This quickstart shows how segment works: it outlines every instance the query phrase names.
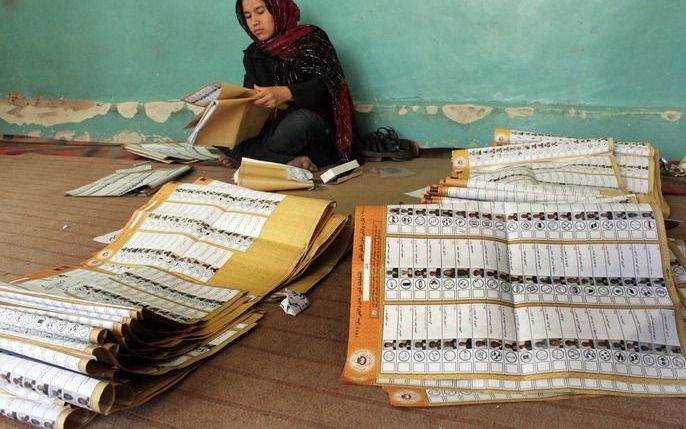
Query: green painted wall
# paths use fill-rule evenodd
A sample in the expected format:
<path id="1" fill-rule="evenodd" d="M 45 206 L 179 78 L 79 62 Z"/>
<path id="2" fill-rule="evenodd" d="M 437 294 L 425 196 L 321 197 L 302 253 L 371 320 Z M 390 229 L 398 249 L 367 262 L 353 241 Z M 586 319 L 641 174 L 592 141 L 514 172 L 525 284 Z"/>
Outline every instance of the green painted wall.
<path id="1" fill-rule="evenodd" d="M 387 124 L 428 147 L 488 145 L 494 127 L 507 127 L 586 137 L 611 135 L 620 140 L 650 140 L 672 159 L 686 155 L 681 142 L 686 131 L 686 84 L 686 2 L 679 0 L 432 0 L 428 1 L 404 0 L 299 0 L 304 22 L 316 23 L 329 31 L 348 74 L 363 130 Z M 87 132 L 90 139 L 113 140 L 118 133 L 135 134 L 146 140 L 183 139 L 188 133 L 181 128 L 194 114 L 185 108 L 168 116 L 146 114 L 145 103 L 172 101 L 209 81 L 242 81 L 241 51 L 250 41 L 235 21 L 232 0 L 117 0 L 0 0 L 0 96 L 16 99 L 14 93 L 35 100 L 86 100 L 103 104 L 106 114 L 73 117 L 58 109 L 52 113 L 64 122 L 40 126 L 34 118 L 50 111 L 31 111 L 0 103 L 0 133 L 76 136 Z M 117 109 L 118 102 L 139 102 L 137 114 L 128 120 Z M 483 106 L 491 113 L 482 118 L 470 116 L 464 104 Z"/>

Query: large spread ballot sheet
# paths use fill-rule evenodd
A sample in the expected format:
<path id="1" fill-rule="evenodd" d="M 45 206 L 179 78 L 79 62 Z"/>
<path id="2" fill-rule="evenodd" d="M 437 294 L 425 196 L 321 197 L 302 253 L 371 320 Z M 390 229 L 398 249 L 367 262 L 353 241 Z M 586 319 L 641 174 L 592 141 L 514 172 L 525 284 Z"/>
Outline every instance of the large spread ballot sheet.
<path id="1" fill-rule="evenodd" d="M 323 277 L 348 250 L 352 233 L 347 216 L 332 213 L 334 202 L 259 192 L 212 180 L 200 179 L 195 184 L 168 184 L 135 213 L 113 242 L 78 267 L 59 267 L 0 285 L 0 414 L 43 427 L 80 428 L 97 414 L 106 414 L 134 407 L 167 390 L 210 357 L 255 327 L 262 315 L 251 310 L 256 303 L 276 290 L 282 295 L 284 287 L 304 293 Z"/>
<path id="2" fill-rule="evenodd" d="M 686 395 L 685 339 L 680 299 L 674 280 L 661 211 L 648 204 L 618 203 L 528 203 L 466 202 L 438 205 L 358 207 L 356 211 L 348 356 L 341 380 L 350 383 L 396 385 L 387 389 L 394 405 L 442 405 L 480 400 L 474 394 L 496 395 L 490 400 L 525 400 L 555 398 L 562 394 Z"/>
<path id="3" fill-rule="evenodd" d="M 452 322 L 453 312 L 459 315 L 457 323 L 474 326 L 464 341 L 455 340 L 461 352 L 445 351 L 446 344 L 433 340 L 439 348 L 426 356 L 437 358 L 436 351 L 458 359 L 473 356 L 476 362 L 449 364 L 460 370 L 474 368 L 470 377 L 435 375 L 435 362 L 429 362 L 431 377 L 400 374 L 405 370 L 378 376 L 375 383 L 383 385 L 391 403 L 398 406 L 424 406 L 513 401 L 552 400 L 599 394 L 681 395 L 682 385 L 632 379 L 636 376 L 656 377 L 652 368 L 637 374 L 637 362 L 645 364 L 644 352 L 670 349 L 668 345 L 642 344 L 640 339 L 615 341 L 595 335 L 616 337 L 618 319 L 624 336 L 629 329 L 627 310 L 636 320 L 634 337 L 642 338 L 647 324 L 652 337 L 656 328 L 654 310 L 668 304 L 676 319 L 686 318 L 686 309 L 671 297 L 684 297 L 684 260 L 681 240 L 666 241 L 653 224 L 663 224 L 655 210 L 667 217 L 670 211 L 661 193 L 657 151 L 648 143 L 616 142 L 610 138 L 585 139 L 499 129 L 494 134 L 493 147 L 453 151 L 450 175 L 426 190 L 422 203 L 441 203 L 442 207 L 394 207 L 388 221 L 388 241 L 401 240 L 401 253 L 407 252 L 406 239 L 436 238 L 430 234 L 447 234 L 439 239 L 443 250 L 446 238 L 462 239 L 462 234 L 482 234 L 480 239 L 472 238 L 454 245 L 459 267 L 426 269 L 430 276 L 441 276 L 454 291 L 446 294 L 458 304 L 483 301 L 488 306 L 441 308 L 441 316 Z M 644 271 L 651 268 L 671 272 L 675 293 L 667 286 L 652 290 L 649 285 L 670 283 Z M 483 337 L 484 329 L 491 333 L 494 311 L 500 313 L 502 339 L 495 342 Z M 434 306 L 423 312 L 412 310 L 420 324 L 436 318 Z M 494 254 L 492 241 L 496 241 L 497 265 L 481 265 Z M 437 299 L 437 291 L 429 291 L 429 303 L 436 299 L 443 305 L 445 289 Z M 609 362 L 619 369 L 612 380 L 606 377 Z M 666 360 L 649 356 L 646 360 L 665 367 Z M 407 321 L 406 307 L 398 307 L 399 320 Z M 593 373 L 593 355 L 600 364 L 600 375 Z M 439 287 L 439 279 L 430 277 L 425 285 Z M 486 355 L 490 377 L 481 375 Z M 674 326 L 662 325 L 666 338 L 679 323 Z M 590 325 L 595 337 L 579 334 Z M 429 256 L 435 251 L 436 240 L 429 240 Z M 488 360 L 499 358 L 508 370 L 501 371 L 499 364 Z M 568 324 L 571 319 L 579 338 L 574 338 Z M 453 259 L 452 245 L 441 256 Z M 643 317 L 632 306 L 645 305 Z M 512 375 L 513 365 L 521 365 L 518 375 Z M 548 354 L 553 362 L 537 362 Z M 608 317 L 604 306 L 615 306 Z M 408 291 L 401 291 L 399 296 L 405 300 Z M 579 370 L 578 356 L 585 362 Z M 402 278 L 400 285 L 413 285 Z M 395 299 L 393 292 L 383 299 Z M 632 241 L 653 240 L 652 244 Z M 605 324 L 599 323 L 598 309 Z M 545 325 L 545 335 L 541 329 L 541 319 Z"/>

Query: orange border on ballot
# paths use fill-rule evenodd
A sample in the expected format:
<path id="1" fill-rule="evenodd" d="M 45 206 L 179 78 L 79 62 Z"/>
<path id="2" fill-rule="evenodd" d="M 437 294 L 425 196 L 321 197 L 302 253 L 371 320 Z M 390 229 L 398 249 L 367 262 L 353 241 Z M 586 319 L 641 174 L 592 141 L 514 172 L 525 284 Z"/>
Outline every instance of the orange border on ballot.
<path id="1" fill-rule="evenodd" d="M 384 262 L 386 211 L 386 206 L 357 206 L 355 216 L 355 230 L 352 263 L 350 319 L 347 358 L 341 378 L 342 383 L 371 385 L 375 384 L 379 369 L 380 356 L 381 318 L 380 308 L 381 266 Z"/>

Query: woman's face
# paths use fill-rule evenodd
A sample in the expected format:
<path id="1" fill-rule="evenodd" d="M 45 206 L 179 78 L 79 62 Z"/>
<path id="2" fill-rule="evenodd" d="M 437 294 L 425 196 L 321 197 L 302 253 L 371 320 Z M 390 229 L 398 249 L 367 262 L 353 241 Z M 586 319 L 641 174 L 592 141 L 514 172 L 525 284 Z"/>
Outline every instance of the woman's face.
<path id="1" fill-rule="evenodd" d="M 242 6 L 245 19 L 249 29 L 255 38 L 259 41 L 265 41 L 270 39 L 274 36 L 275 28 L 274 18 L 267 8 L 264 0 L 242 0 Z"/>

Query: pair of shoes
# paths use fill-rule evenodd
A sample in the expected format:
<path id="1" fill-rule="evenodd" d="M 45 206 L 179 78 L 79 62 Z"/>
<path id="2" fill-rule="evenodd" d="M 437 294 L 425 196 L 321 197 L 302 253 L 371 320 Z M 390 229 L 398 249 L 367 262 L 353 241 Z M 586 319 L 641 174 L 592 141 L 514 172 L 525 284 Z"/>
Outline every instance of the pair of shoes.
<path id="1" fill-rule="evenodd" d="M 399 138 L 397 133 L 393 128 L 387 127 L 379 127 L 376 131 L 369 133 L 360 139 L 358 144 L 359 156 L 366 161 L 381 161 L 384 159 L 390 159 L 394 161 L 406 161 L 418 156 L 418 147 L 413 141 Z"/>

